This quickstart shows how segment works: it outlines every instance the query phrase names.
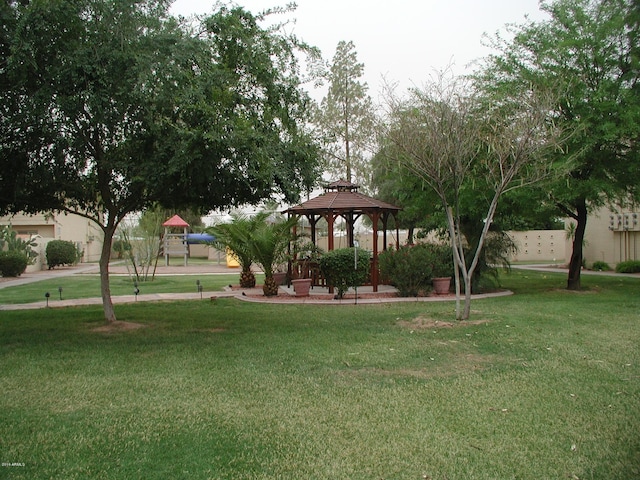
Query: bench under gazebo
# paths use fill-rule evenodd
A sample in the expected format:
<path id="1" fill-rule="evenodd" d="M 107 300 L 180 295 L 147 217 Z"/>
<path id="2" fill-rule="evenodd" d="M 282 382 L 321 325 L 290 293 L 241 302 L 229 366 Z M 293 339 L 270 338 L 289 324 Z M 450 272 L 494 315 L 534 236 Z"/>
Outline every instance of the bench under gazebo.
<path id="1" fill-rule="evenodd" d="M 310 226 L 311 242 L 317 246 L 317 226 L 320 219 L 325 219 L 328 226 L 328 242 L 327 249 L 330 251 L 334 250 L 334 227 L 338 218 L 344 218 L 346 226 L 347 243 L 349 247 L 354 247 L 354 225 L 364 215 L 370 218 L 372 223 L 373 235 L 372 258 L 370 275 L 371 283 L 374 292 L 378 291 L 379 280 L 378 265 L 378 234 L 380 226 L 383 232 L 383 251 L 388 247 L 387 239 L 388 223 L 391 218 L 395 218 L 395 248 L 399 248 L 399 235 L 397 215 L 401 209 L 395 206 L 367 196 L 358 192 L 358 185 L 342 180 L 325 185 L 324 193 L 299 205 L 292 207 L 285 211 L 290 217 L 306 217 Z"/>

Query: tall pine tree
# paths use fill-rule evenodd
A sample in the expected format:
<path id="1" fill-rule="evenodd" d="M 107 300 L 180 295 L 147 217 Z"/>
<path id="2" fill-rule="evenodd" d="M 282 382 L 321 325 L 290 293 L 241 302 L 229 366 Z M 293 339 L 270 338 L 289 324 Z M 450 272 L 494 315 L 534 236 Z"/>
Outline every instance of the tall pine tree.
<path id="1" fill-rule="evenodd" d="M 354 44 L 350 42 L 341 41 L 338 45 L 327 75 L 329 86 L 327 95 L 321 102 L 320 107 L 315 116 L 316 123 L 323 141 L 323 151 L 325 171 L 335 177 L 342 178 L 350 182 L 358 183 L 366 187 L 369 183 L 370 170 L 368 165 L 373 142 L 374 112 L 372 100 L 367 93 L 368 85 L 360 80 L 364 73 L 364 65 L 358 62 Z"/>

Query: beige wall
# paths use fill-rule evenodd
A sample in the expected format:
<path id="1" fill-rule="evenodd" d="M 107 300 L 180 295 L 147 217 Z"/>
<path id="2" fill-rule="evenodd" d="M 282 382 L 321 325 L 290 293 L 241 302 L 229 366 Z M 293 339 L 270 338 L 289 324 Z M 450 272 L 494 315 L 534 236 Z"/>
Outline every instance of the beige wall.
<path id="1" fill-rule="evenodd" d="M 518 249 L 511 261 L 518 262 L 550 262 L 563 263 L 568 260 L 567 252 L 571 250 L 569 243 L 566 239 L 566 234 L 564 230 L 532 230 L 530 231 L 519 232 L 514 231 L 508 232 L 509 236 L 513 239 Z"/>
<path id="2" fill-rule="evenodd" d="M 96 223 L 81 216 L 72 214 L 33 215 L 15 214 L 17 215 L 0 217 L 0 225 L 6 225 L 11 224 L 13 229 L 24 238 L 39 236 L 37 241 L 39 256 L 35 265 L 29 267 L 28 271 L 47 268 L 45 254 L 46 244 L 53 239 L 64 240 L 74 242 L 84 252 L 82 262 L 97 262 L 100 258 L 103 236 L 102 231 Z"/>
<path id="3" fill-rule="evenodd" d="M 584 256 L 588 267 L 595 261 L 603 261 L 614 267 L 617 263 L 627 260 L 640 260 L 640 211 L 628 209 L 611 209 L 604 207 L 589 217 L 585 234 Z"/>

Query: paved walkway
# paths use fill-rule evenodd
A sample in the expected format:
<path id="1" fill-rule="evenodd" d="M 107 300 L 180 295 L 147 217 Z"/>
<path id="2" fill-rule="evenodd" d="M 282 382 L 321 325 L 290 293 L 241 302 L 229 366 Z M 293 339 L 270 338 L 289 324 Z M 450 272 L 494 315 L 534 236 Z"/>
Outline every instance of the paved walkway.
<path id="1" fill-rule="evenodd" d="M 219 292 L 185 293 L 166 293 L 112 296 L 113 304 L 119 304 L 152 301 L 171 301 L 180 300 L 211 301 L 217 298 L 234 297 L 244 301 L 289 304 L 293 303 L 325 305 L 368 304 L 399 302 L 419 302 L 450 301 L 455 299 L 453 295 L 443 296 L 417 297 L 406 298 L 394 296 L 395 291 L 393 287 L 381 285 L 377 293 L 372 292 L 372 287 L 358 287 L 357 298 L 353 289 L 348 292 L 343 299 L 335 300 L 326 287 L 312 287 L 309 297 L 297 297 L 292 287 L 282 286 L 277 297 L 264 297 L 261 287 L 250 289 L 229 289 Z M 65 267 L 24 274 L 15 279 L 0 281 L 0 288 L 27 284 L 48 279 L 72 275 L 97 274 L 99 270 L 96 264 Z M 238 268 L 229 268 L 225 265 L 198 264 L 186 266 L 158 266 L 156 275 L 200 275 L 239 274 Z M 102 298 L 58 299 L 53 296 L 48 301 L 44 300 L 32 303 L 0 305 L 0 311 L 64 307 L 102 304 Z M 129 275 L 125 264 L 110 264 L 110 275 Z M 512 292 L 498 292 L 493 294 L 474 295 L 473 299 L 491 296 L 508 295 Z"/>
<path id="2" fill-rule="evenodd" d="M 326 288 L 314 287 L 308 297 L 297 297 L 291 287 L 281 286 L 279 295 L 275 297 L 264 297 L 261 288 L 247 289 L 230 289 L 220 292 L 188 293 L 166 293 L 114 296 L 112 300 L 114 304 L 119 304 L 152 301 L 170 301 L 181 300 L 210 301 L 217 298 L 234 297 L 244 301 L 290 304 L 295 303 L 325 305 L 366 304 L 401 302 L 420 302 L 451 301 L 455 300 L 455 296 L 401 297 L 393 296 L 395 288 L 381 285 L 378 292 L 374 293 L 371 287 L 359 287 L 357 299 L 353 289 L 349 291 L 344 299 L 335 300 Z M 54 270 L 26 273 L 16 279 L 1 281 L 0 288 L 26 284 L 43 280 L 78 274 L 98 274 L 98 266 L 94 264 L 59 268 Z M 228 268 L 224 265 L 201 264 L 186 266 L 158 266 L 156 275 L 196 275 L 239 274 L 238 268 Z M 49 302 L 43 301 L 21 304 L 0 305 L 0 311 L 11 310 L 23 310 L 45 308 L 56 308 L 87 305 L 102 305 L 102 298 L 89 298 L 60 300 L 50 297 Z M 543 271 L 553 273 L 567 273 L 567 270 L 553 266 L 539 265 L 518 265 L 513 268 Z M 128 275 L 127 268 L 121 264 L 111 264 L 110 275 Z M 611 272 L 601 272 L 583 271 L 583 274 L 590 274 L 640 278 L 640 274 L 618 274 Z M 488 294 L 472 295 L 474 299 L 511 295 L 508 290 Z"/>

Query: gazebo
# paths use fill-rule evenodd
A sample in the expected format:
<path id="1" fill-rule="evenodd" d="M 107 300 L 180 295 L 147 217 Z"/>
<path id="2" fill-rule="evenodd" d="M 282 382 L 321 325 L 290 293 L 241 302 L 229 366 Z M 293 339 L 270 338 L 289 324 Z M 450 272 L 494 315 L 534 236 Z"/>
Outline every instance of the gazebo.
<path id="1" fill-rule="evenodd" d="M 373 291 L 377 292 L 379 283 L 378 264 L 378 234 L 380 225 L 382 226 L 383 236 L 383 250 L 387 249 L 387 225 L 390 218 L 396 219 L 400 208 L 367 196 L 358 192 L 358 185 L 342 180 L 326 185 L 324 193 L 299 205 L 292 207 L 285 211 L 290 217 L 306 217 L 310 224 L 312 244 L 317 245 L 317 224 L 322 219 L 326 220 L 328 227 L 328 251 L 334 250 L 334 225 L 339 218 L 343 218 L 346 223 L 347 242 L 350 247 L 354 247 L 354 225 L 363 214 L 371 219 L 373 231 L 372 259 L 370 276 Z M 395 247 L 399 248 L 399 234 L 397 220 L 396 223 Z"/>

